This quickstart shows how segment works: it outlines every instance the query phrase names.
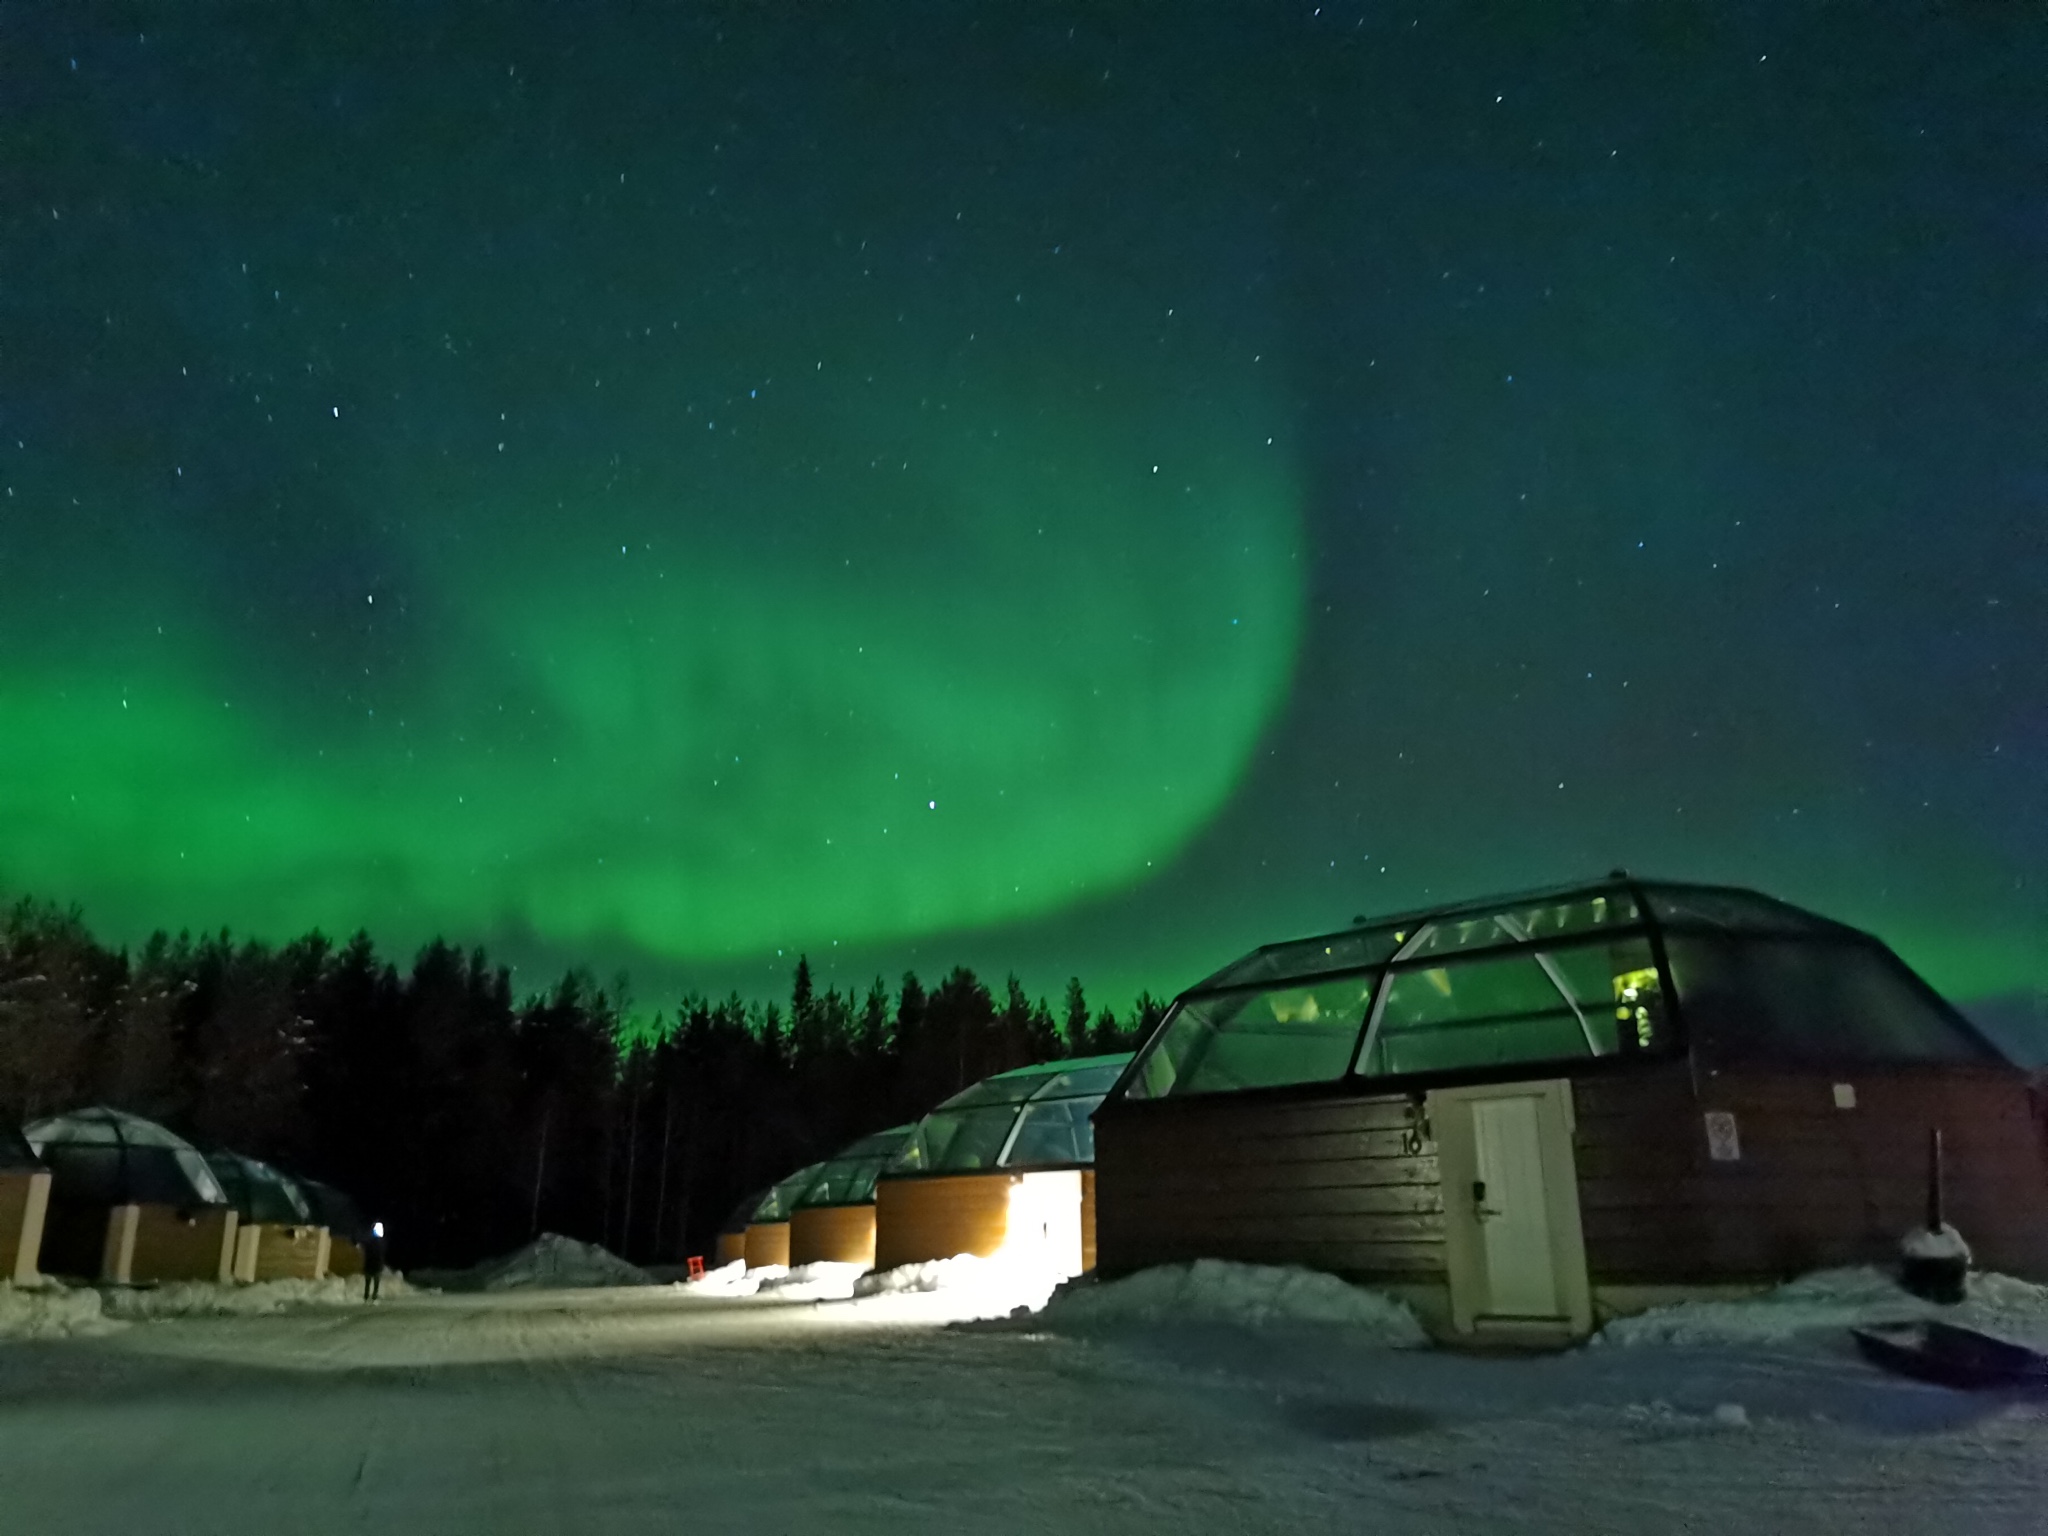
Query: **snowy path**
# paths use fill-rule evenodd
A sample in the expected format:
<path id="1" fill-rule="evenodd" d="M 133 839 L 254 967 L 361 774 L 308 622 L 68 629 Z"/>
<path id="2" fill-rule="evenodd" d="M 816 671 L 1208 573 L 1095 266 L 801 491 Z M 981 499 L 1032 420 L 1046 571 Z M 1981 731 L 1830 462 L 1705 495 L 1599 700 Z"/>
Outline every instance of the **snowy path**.
<path id="1" fill-rule="evenodd" d="M 12 1533 L 329 1532 L 923 1531 L 1200 1533 L 1316 1530 L 1761 1533 L 1861 1529 L 1946 1535 L 2042 1530 L 2048 1514 L 2048 1415 L 2036 1406 L 1975 1400 L 1879 1378 L 1842 1353 L 1820 1350 L 1594 1350 L 1539 1360 L 1471 1359 L 1359 1349 L 1332 1335 L 1132 1330 L 1091 1338 L 933 1328 L 934 1297 L 819 1306 L 687 1298 L 657 1290 L 410 1298 L 377 1308 L 154 1322 L 101 1339 L 0 1346 L 0 1528 Z"/>

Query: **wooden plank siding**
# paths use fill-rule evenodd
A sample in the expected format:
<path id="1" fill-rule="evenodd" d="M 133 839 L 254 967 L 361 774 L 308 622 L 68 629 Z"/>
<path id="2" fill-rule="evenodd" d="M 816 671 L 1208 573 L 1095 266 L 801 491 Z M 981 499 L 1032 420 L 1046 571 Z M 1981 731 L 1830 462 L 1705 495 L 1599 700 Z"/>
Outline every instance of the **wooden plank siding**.
<path id="1" fill-rule="evenodd" d="M 1443 1219 L 1434 1142 L 1422 1134 L 1418 1111 L 1405 1096 L 1290 1103 L 1250 1102 L 1217 1097 L 1120 1106 L 1096 1119 L 1098 1267 L 1106 1276 L 1203 1257 L 1270 1263 L 1298 1263 L 1381 1282 L 1436 1280 L 1444 1274 Z"/>
<path id="2" fill-rule="evenodd" d="M 787 1267 L 790 1259 L 790 1223 L 785 1220 L 776 1222 L 757 1222 L 750 1224 L 746 1231 L 743 1244 L 743 1256 L 749 1269 L 772 1266 Z"/>
<path id="3" fill-rule="evenodd" d="M 23 1285 L 31 1283 L 38 1277 L 43 1232 L 52 1175 L 45 1169 L 0 1172 L 0 1281 Z"/>
<path id="4" fill-rule="evenodd" d="M 1093 1271 L 1097 1264 L 1096 1209 L 1095 1170 L 1088 1167 L 1081 1172 L 1081 1219 L 1082 1239 L 1081 1264 L 1083 1273 Z"/>
<path id="5" fill-rule="evenodd" d="M 877 1185 L 875 1267 L 879 1270 L 947 1258 L 966 1253 L 988 1258 L 1001 1250 L 1008 1235 L 1010 1193 L 1015 1177 L 1000 1171 L 880 1180 Z"/>
<path id="6" fill-rule="evenodd" d="M 1974 1247 L 1979 1266 L 2048 1282 L 2048 1113 L 2020 1073 L 1977 1068 L 1886 1067 L 1817 1072 L 1700 1073 L 1681 1061 L 1574 1081 L 1574 1157 L 1589 1276 L 1595 1285 L 1685 1285 L 1768 1282 L 1836 1264 L 1894 1264 L 1899 1238 L 1925 1218 L 1927 1131 L 1943 1131 L 1947 1217 Z M 1213 1097 L 1106 1106 L 1096 1117 L 1098 1265 L 1105 1277 L 1200 1257 L 1312 1265 L 1368 1282 L 1427 1281 L 1444 1277 L 1443 1211 L 1434 1140 L 1416 1140 L 1416 1113 L 1407 1097 L 1382 1095 L 1294 1102 Z M 1724 1163 L 1710 1157 L 1703 1115 L 1710 1110 L 1734 1114 L 1742 1156 Z M 1837 1107 L 1835 1084 L 1853 1089 L 1854 1107 Z"/>
<path id="7" fill-rule="evenodd" d="M 1595 1283 L 1628 1284 L 1770 1281 L 1834 1265 L 1895 1262 L 1899 1238 L 1925 1218 L 1928 1129 L 1943 1130 L 1947 1219 L 1971 1242 L 1981 1267 L 2048 1280 L 2048 1142 L 2039 1105 L 2019 1074 L 1964 1068 L 1844 1068 L 1831 1073 L 1754 1072 L 1703 1074 L 1697 1085 L 1683 1065 L 1641 1073 L 1582 1080 L 1575 1085 L 1579 1195 L 1590 1273 Z M 1735 1117 L 1741 1159 L 1717 1163 L 1708 1152 L 1704 1115 L 1724 1110 Z M 1838 1108 L 1833 1092 L 1839 1082 L 1854 1091 L 1854 1107 Z"/>
<path id="8" fill-rule="evenodd" d="M 796 1210 L 790 1220 L 789 1261 L 793 1267 L 816 1262 L 859 1263 L 864 1269 L 873 1267 L 876 1251 L 876 1207 L 871 1204 L 845 1206 L 813 1207 Z"/>
<path id="9" fill-rule="evenodd" d="M 183 1210 L 162 1205 L 144 1204 L 137 1207 L 115 1207 L 138 1210 L 129 1272 L 124 1278 L 131 1282 L 188 1280 L 226 1283 L 231 1277 L 234 1240 L 239 1220 L 231 1206 L 203 1206 Z"/>

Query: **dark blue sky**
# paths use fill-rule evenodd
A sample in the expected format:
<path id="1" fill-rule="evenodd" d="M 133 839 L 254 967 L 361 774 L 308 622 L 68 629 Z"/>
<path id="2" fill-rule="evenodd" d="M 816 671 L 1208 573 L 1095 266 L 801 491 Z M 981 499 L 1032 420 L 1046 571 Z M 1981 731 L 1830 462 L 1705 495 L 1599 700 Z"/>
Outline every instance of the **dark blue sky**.
<path id="1" fill-rule="evenodd" d="M 2048 116 L 2048 21 L 2024 6 L 1693 6 L 803 7 L 296 7 L 286 12 L 8 6 L 0 176 L 0 885 L 78 901 L 115 938 L 166 925 L 369 928 L 399 949 L 438 929 L 540 966 L 629 965 L 653 1000 L 684 986 L 765 988 L 801 947 L 841 981 L 965 960 L 1051 994 L 1076 971 L 1104 996 L 1175 988 L 1249 945 L 1424 900 L 1630 868 L 1756 885 L 1877 930 L 1959 997 L 2048 985 Z"/>

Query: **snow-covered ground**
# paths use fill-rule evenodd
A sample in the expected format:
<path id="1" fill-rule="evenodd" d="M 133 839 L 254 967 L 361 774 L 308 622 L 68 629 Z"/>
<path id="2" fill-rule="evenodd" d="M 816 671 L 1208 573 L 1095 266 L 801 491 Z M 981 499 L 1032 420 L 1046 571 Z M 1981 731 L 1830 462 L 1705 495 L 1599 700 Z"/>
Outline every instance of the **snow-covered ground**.
<path id="1" fill-rule="evenodd" d="M 1765 1294 L 1741 1300 L 1685 1302 L 1610 1322 L 1595 1343 L 1625 1346 L 1776 1342 L 1817 1335 L 1838 1335 L 1850 1327 L 1934 1316 L 2048 1350 L 2048 1288 L 1996 1273 L 1972 1275 L 1967 1298 L 1960 1305 L 1942 1306 L 1905 1293 L 1889 1276 L 1867 1266 L 1815 1272 Z"/>
<path id="2" fill-rule="evenodd" d="M 446 1291 L 497 1292 L 510 1290 L 640 1286 L 656 1283 L 653 1276 L 602 1247 L 552 1233 L 544 1233 L 522 1248 L 464 1270 L 422 1272 L 415 1277 L 425 1287 Z"/>
<path id="3" fill-rule="evenodd" d="M 944 1329 L 943 1320 L 990 1309 L 963 1286 L 826 1301 L 668 1285 L 405 1296 L 381 1304 L 142 1322 L 103 1336 L 0 1345 L 0 1528 L 48 1535 L 236 1530 L 427 1532 L 847 1531 L 1148 1532 L 1741 1532 L 1862 1530 L 1946 1535 L 2038 1531 L 2048 1502 L 2048 1419 L 2041 1404 L 1949 1392 L 1881 1375 L 1855 1357 L 1833 1321 L 1785 1337 L 1731 1325 L 1689 1328 L 1687 1341 L 1512 1359 L 1387 1347 L 1402 1331 L 1385 1310 L 1284 1275 L 1185 1271 L 1066 1293 L 1040 1318 Z"/>
<path id="4" fill-rule="evenodd" d="M 18 1288 L 7 1282 L 0 1282 L 0 1340 L 75 1337 L 103 1334 L 120 1326 L 105 1320 L 101 1295 L 91 1288 L 72 1288 L 51 1280 L 31 1288 Z"/>

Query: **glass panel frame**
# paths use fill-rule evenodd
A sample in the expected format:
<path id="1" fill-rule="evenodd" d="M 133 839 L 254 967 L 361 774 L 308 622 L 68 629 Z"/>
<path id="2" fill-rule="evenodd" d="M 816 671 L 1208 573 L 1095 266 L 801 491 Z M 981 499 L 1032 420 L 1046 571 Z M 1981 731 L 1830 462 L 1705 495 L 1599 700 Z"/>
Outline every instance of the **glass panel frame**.
<path id="1" fill-rule="evenodd" d="M 1122 1097 L 1140 1100 L 1347 1083 L 1380 1092 L 1405 1080 L 1581 1065 L 1612 1057 L 1678 1053 L 1685 1046 L 1672 987 L 1661 957 L 1660 937 L 1643 917 L 1643 903 L 1629 892 L 1598 890 L 1519 900 L 1513 907 L 1473 907 L 1446 921 L 1427 919 L 1405 934 L 1401 948 L 1386 965 L 1335 977 L 1302 978 L 1304 987 L 1199 988 L 1183 995 L 1139 1053 L 1121 1088 Z M 1350 1035 L 1351 1050 L 1338 1071 L 1321 1062 L 1313 1071 L 1200 1086 L 1201 1027 L 1213 1002 L 1306 990 L 1334 980 L 1370 983 L 1366 1016 Z M 1380 1068 L 1394 1049 L 1375 1045 L 1374 1029 L 1388 1000 L 1415 977 L 1441 971 L 1479 976 L 1474 967 L 1511 967 L 1529 961 L 1533 1006 L 1525 1026 L 1547 1018 L 1571 1031 L 1554 1049 L 1509 1048 L 1510 1018 L 1461 1027 L 1491 1027 L 1500 1044 L 1493 1051 L 1455 1050 L 1440 1040 L 1440 1058 L 1390 1072 Z M 1598 986 L 1589 982 L 1588 960 L 1603 956 Z M 1538 940 L 1529 928 L 1546 928 L 1557 936 Z"/>
<path id="2" fill-rule="evenodd" d="M 1138 1057 L 1139 1066 L 1127 1083 L 1145 1088 L 1132 1097 L 1193 1096 L 1343 1079 L 1356 1053 L 1360 1036 L 1369 1018 L 1380 969 L 1360 968 L 1346 972 L 1290 979 L 1293 985 L 1259 985 L 1211 989 L 1182 998 Z M 1263 1041 L 1272 1050 L 1265 1064 L 1259 1064 L 1253 1041 Z M 1315 1062 L 1310 1075 L 1294 1075 L 1303 1056 Z M 1296 1063 L 1274 1075 L 1269 1069 L 1291 1055 Z M 1256 1017 L 1262 1005 L 1270 1019 Z M 1325 1018 L 1334 1021 L 1326 1028 L 1317 1028 Z M 1247 1082 L 1247 1074 L 1265 1078 Z"/>

